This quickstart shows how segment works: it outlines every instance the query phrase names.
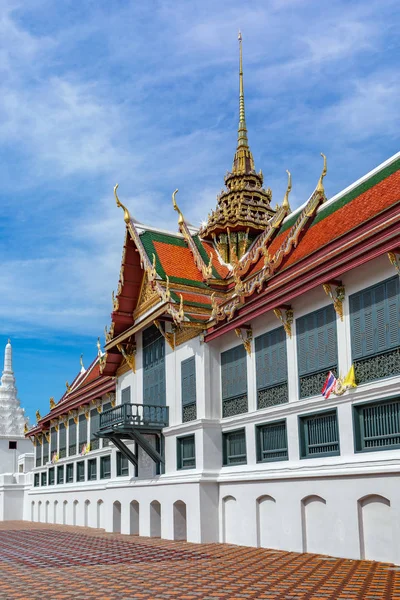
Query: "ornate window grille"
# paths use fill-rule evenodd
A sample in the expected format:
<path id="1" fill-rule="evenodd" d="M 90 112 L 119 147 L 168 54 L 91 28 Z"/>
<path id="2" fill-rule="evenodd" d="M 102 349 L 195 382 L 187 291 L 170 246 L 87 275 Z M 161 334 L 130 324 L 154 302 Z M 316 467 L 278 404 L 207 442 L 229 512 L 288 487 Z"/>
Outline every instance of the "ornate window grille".
<path id="1" fill-rule="evenodd" d="M 247 463 L 246 440 L 245 429 L 242 429 L 229 432 L 223 433 L 223 465 L 227 466 Z"/>
<path id="2" fill-rule="evenodd" d="M 339 437 L 337 414 L 336 410 L 299 417 L 300 437 L 301 458 L 307 458 L 338 455 L 340 454 Z"/>
<path id="3" fill-rule="evenodd" d="M 248 411 L 247 384 L 247 357 L 246 350 L 242 344 L 221 354 L 221 371 L 222 393 L 222 418 L 244 413 Z"/>
<path id="4" fill-rule="evenodd" d="M 178 438 L 177 439 L 177 469 L 186 469 L 195 468 L 196 464 L 195 449 L 195 435 L 190 435 Z"/>
<path id="5" fill-rule="evenodd" d="M 296 320 L 296 331 L 300 398 L 305 398 L 310 396 L 319 395 L 330 370 L 337 376 L 337 342 L 336 313 L 332 304 L 308 314 Z"/>
<path id="6" fill-rule="evenodd" d="M 283 326 L 256 338 L 255 343 L 256 367 L 257 393 L 257 407 L 260 409 L 288 402 L 287 367 L 286 336 Z"/>
<path id="7" fill-rule="evenodd" d="M 195 361 L 195 357 L 193 356 L 181 362 L 181 383 L 182 405 L 182 422 L 188 422 L 197 419 L 196 396 L 196 384 Z"/>
<path id="8" fill-rule="evenodd" d="M 286 426 L 286 421 L 281 421 L 258 426 L 256 427 L 257 441 L 257 458 L 258 462 L 268 462 L 288 459 L 287 433 Z"/>
<path id="9" fill-rule="evenodd" d="M 393 400 L 354 406 L 355 444 L 356 452 L 391 449 L 400 447 L 400 399 Z"/>
<path id="10" fill-rule="evenodd" d="M 351 333 L 352 355 L 357 383 L 363 383 L 400 374 L 400 289 L 399 278 L 396 276 L 351 296 L 350 301 Z"/>

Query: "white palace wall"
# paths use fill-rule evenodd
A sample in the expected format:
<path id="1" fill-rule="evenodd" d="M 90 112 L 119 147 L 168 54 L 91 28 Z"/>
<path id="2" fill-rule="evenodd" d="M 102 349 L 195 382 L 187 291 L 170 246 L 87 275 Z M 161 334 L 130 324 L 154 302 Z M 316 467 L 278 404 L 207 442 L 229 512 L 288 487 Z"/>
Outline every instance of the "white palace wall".
<path id="1" fill-rule="evenodd" d="M 198 337 L 173 351 L 166 343 L 166 397 L 170 412 L 170 426 L 163 431 L 165 438 L 165 474 L 158 476 L 154 466 L 150 472 L 143 469 L 135 479 L 132 465 L 128 477 L 115 477 L 115 449 L 110 447 L 92 451 L 85 457 L 69 457 L 63 462 L 75 462 L 112 453 L 112 479 L 41 487 L 28 486 L 25 494 L 24 519 L 101 527 L 107 530 L 173 539 L 187 538 L 191 542 L 222 542 L 355 558 L 379 559 L 400 564 L 400 449 L 357 452 L 354 445 L 353 406 L 366 401 L 400 396 L 400 376 L 390 377 L 360 385 L 341 396 L 331 395 L 327 401 L 320 394 L 299 400 L 296 337 L 296 319 L 331 303 L 321 287 L 293 300 L 294 318 L 291 338 L 287 338 L 288 384 L 289 402 L 257 410 L 257 401 L 254 338 L 280 325 L 272 311 L 251 321 L 253 336 L 251 356 L 247 356 L 248 413 L 221 418 L 221 370 L 220 353 L 241 343 L 232 331 L 209 343 L 201 343 Z M 342 279 L 346 291 L 343 322 L 337 317 L 338 370 L 344 376 L 351 367 L 349 295 L 395 275 L 386 255 L 344 275 Z M 299 417 L 328 409 L 337 409 L 341 455 L 312 458 L 300 458 Z M 288 460 L 273 462 L 256 462 L 256 425 L 284 419 L 287 424 Z M 194 355 L 196 359 L 197 420 L 182 424 L 181 361 Z M 222 466 L 222 433 L 240 429 L 246 430 L 246 464 Z M 131 403 L 142 403 L 143 384 L 141 335 L 137 335 L 136 375 L 129 371 L 117 379 L 117 403 L 120 402 L 121 389 L 131 385 Z M 180 470 L 177 464 L 177 437 L 193 433 L 195 438 L 196 468 Z M 44 471 L 35 467 L 34 472 Z"/>

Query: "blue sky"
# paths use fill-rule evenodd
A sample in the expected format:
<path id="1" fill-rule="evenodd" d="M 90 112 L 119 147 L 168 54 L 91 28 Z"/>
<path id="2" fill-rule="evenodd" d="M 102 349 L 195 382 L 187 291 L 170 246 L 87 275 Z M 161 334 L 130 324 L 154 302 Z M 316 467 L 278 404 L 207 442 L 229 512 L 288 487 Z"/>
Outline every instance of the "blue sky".
<path id="1" fill-rule="evenodd" d="M 238 117 L 238 28 L 243 34 L 246 110 L 249 138 L 257 169 L 263 169 L 265 185 L 272 188 L 274 202 L 281 202 L 286 186 L 286 167 L 293 176 L 292 207 L 302 204 L 313 190 L 321 170 L 321 150 L 328 156 L 327 195 L 332 196 L 399 150 L 400 127 L 399 26 L 398 2 L 387 0 L 317 2 L 304 0 L 213 0 L 112 0 L 1 0 L 0 13 L 0 348 L 11 336 L 20 400 L 32 419 L 37 408 L 46 413 L 50 395 L 58 399 L 79 368 L 79 355 L 88 364 L 96 352 L 96 340 L 109 322 L 112 290 L 117 287 L 124 228 L 122 217 L 113 200 L 113 186 L 118 181 L 121 198 L 139 221 L 176 230 L 176 216 L 171 205 L 171 191 L 179 187 L 179 204 L 188 220 L 198 225 L 214 205 L 234 155 Z"/>

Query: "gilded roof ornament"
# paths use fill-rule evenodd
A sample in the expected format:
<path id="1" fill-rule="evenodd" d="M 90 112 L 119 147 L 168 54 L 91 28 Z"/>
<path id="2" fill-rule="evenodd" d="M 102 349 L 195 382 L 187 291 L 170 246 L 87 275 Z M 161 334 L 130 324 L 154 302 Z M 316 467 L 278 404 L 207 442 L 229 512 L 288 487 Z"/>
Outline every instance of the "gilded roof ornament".
<path id="1" fill-rule="evenodd" d="M 289 203 L 289 195 L 291 191 L 292 187 L 292 179 L 291 174 L 288 169 L 286 171 L 288 175 L 288 183 L 287 188 L 282 204 L 282 208 L 284 208 L 288 213 L 291 211 Z"/>
<path id="2" fill-rule="evenodd" d="M 114 194 L 116 201 L 117 206 L 123 209 L 124 211 L 124 220 L 126 224 L 130 223 L 131 219 L 130 214 L 127 208 L 121 203 L 117 194 L 117 190 L 120 184 L 116 184 L 114 187 Z"/>
<path id="3" fill-rule="evenodd" d="M 38 423 L 41 419 L 40 411 L 38 410 L 37 410 L 35 416 L 36 416 L 36 420 Z"/>
<path id="4" fill-rule="evenodd" d="M 316 190 L 317 191 L 323 194 L 325 193 L 323 182 L 323 180 L 327 173 L 327 161 L 326 157 L 322 152 L 321 155 L 323 158 L 323 169 L 317 185 Z"/>
<path id="5" fill-rule="evenodd" d="M 172 195 L 172 199 L 173 205 L 174 210 L 178 212 L 179 217 L 178 218 L 178 225 L 180 226 L 184 223 L 184 219 L 183 215 L 178 206 L 175 199 L 177 192 L 178 194 L 178 189 L 175 189 L 175 190 Z"/>
<path id="6" fill-rule="evenodd" d="M 50 397 L 49 404 L 50 402 L 50 409 L 51 411 L 54 407 L 55 409 L 56 404 L 54 398 L 55 397 Z"/>

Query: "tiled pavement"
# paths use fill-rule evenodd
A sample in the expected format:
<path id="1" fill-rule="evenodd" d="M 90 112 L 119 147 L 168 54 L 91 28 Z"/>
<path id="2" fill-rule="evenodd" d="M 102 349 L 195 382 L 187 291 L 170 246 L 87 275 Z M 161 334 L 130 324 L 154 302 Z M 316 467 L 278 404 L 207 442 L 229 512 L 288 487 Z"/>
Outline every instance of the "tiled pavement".
<path id="1" fill-rule="evenodd" d="M 391 565 L 377 562 L 336 559 L 310 554 L 302 554 L 217 544 L 200 545 L 115 534 L 107 534 L 102 531 L 83 528 L 19 522 L 0 523 L 0 599 L 53 600 L 63 599 L 86 600 L 94 598 L 105 600 L 143 600 L 164 599 L 187 600 L 244 600 L 248 599 L 283 600 L 359 600 L 400 599 L 400 572 Z"/>

